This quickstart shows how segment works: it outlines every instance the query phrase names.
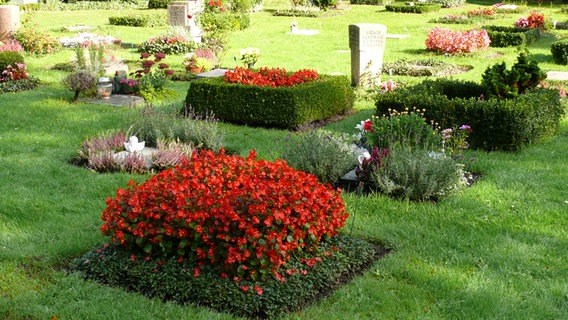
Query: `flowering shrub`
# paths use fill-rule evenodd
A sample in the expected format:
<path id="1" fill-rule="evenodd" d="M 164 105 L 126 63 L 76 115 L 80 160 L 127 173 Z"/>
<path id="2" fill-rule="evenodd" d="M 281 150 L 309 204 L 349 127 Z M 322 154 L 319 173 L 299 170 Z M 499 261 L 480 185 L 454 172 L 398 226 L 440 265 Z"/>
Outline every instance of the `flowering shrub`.
<path id="1" fill-rule="evenodd" d="M 151 54 L 155 53 L 174 54 L 181 54 L 193 51 L 195 49 L 196 45 L 194 41 L 182 35 L 162 35 L 160 36 L 152 37 L 138 46 L 138 52 L 142 53 L 146 52 Z"/>
<path id="2" fill-rule="evenodd" d="M 463 124 L 458 127 L 448 128 L 441 131 L 442 152 L 446 154 L 454 160 L 460 162 L 465 165 L 464 160 L 464 151 L 469 148 L 469 144 L 467 140 L 469 136 L 473 131 L 469 125 Z"/>
<path id="3" fill-rule="evenodd" d="M 1 72 L 0 76 L 0 82 L 2 82 L 24 80 L 28 78 L 28 74 L 26 70 L 26 65 L 25 63 L 21 63 L 15 62 L 16 67 L 12 67 L 11 65 L 8 65 L 6 69 Z"/>
<path id="4" fill-rule="evenodd" d="M 37 54 L 47 54 L 55 52 L 61 49 L 61 44 L 56 38 L 52 38 L 50 34 L 41 30 L 45 30 L 44 28 L 40 28 L 37 24 L 32 23 L 29 19 L 25 19 L 22 23 L 22 25 L 14 34 L 14 38 L 19 42 L 26 52 Z"/>
<path id="5" fill-rule="evenodd" d="M 532 11 L 529 15 L 528 17 L 522 17 L 517 20 L 513 25 L 517 28 L 524 29 L 528 28 L 544 30 L 545 28 L 545 21 L 544 14 L 540 13 L 536 11 Z"/>
<path id="6" fill-rule="evenodd" d="M 239 83 L 245 85 L 268 86 L 274 87 L 293 86 L 305 82 L 317 80 L 319 76 L 316 70 L 306 69 L 300 70 L 289 76 L 284 68 L 273 68 L 261 67 L 258 72 L 253 71 L 245 68 L 235 67 L 235 69 L 227 71 L 224 76 L 224 81 L 231 83 Z"/>
<path id="7" fill-rule="evenodd" d="M 524 17 L 520 17 L 514 24 L 514 26 L 521 29 L 528 28 L 529 24 L 528 19 Z"/>
<path id="8" fill-rule="evenodd" d="M 481 17 L 487 19 L 491 19 L 495 17 L 496 13 L 494 9 L 490 7 L 488 8 L 483 8 L 470 10 L 468 11 L 467 16 L 471 18 L 474 17 Z"/>
<path id="9" fill-rule="evenodd" d="M 427 49 L 433 51 L 441 53 L 448 53 L 452 54 L 459 53 L 466 53 L 479 51 L 487 48 L 491 42 L 486 30 L 473 29 L 468 31 L 455 31 L 448 29 L 438 28 L 436 27 L 428 32 L 426 42 Z"/>
<path id="10" fill-rule="evenodd" d="M 4 43 L 0 42 L 0 52 L 5 51 L 22 52 L 25 50 L 17 40 L 11 40 L 11 39 Z"/>
<path id="11" fill-rule="evenodd" d="M 161 172 L 142 184 L 131 181 L 126 189 L 119 189 L 115 198 L 107 198 L 107 206 L 102 215 L 104 223 L 101 228 L 102 233 L 133 252 L 148 256 L 178 257 L 178 261 L 189 260 L 197 261 L 198 265 L 192 272 L 197 278 L 208 263 L 223 267 L 223 278 L 244 279 L 265 279 L 272 274 L 283 280 L 276 270 L 290 259 L 293 252 L 316 247 L 322 238 L 334 235 L 343 226 L 348 215 L 339 191 L 318 183 L 315 176 L 292 169 L 283 161 L 270 162 L 255 159 L 256 155 L 253 150 L 247 158 L 227 155 L 223 152 L 216 154 L 210 150 L 192 154 L 191 160 L 181 166 Z"/>
<path id="12" fill-rule="evenodd" d="M 389 109 L 389 114 L 379 117 L 373 116 L 370 122 L 366 121 L 363 133 L 363 137 L 367 137 L 370 145 L 385 148 L 393 147 L 397 145 L 402 145 L 412 147 L 418 147 L 429 148 L 438 145 L 438 138 L 435 131 L 435 123 L 427 123 L 424 114 L 426 110 L 419 110 L 414 108 L 410 111 L 407 107 L 406 110 L 401 112 Z"/>
<path id="13" fill-rule="evenodd" d="M 169 76 L 173 75 L 174 71 L 170 69 L 166 63 L 160 62 L 167 56 L 162 52 L 154 53 L 154 58 L 150 60 L 151 54 L 143 51 L 140 56 L 141 62 L 141 68 L 130 74 L 130 75 L 135 77 L 137 82 L 133 81 L 130 79 L 122 79 L 121 83 L 126 84 L 125 89 L 129 91 L 135 92 L 141 96 L 147 101 L 151 101 L 154 100 L 161 95 L 166 93 L 167 89 L 165 86 Z M 153 67 L 157 66 L 158 70 Z"/>

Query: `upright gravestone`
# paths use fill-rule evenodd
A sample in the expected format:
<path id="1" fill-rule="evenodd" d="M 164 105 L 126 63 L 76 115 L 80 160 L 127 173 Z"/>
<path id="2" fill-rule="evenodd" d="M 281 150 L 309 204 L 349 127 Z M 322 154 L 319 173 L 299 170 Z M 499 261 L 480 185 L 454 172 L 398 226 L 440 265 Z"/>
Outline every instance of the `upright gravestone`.
<path id="1" fill-rule="evenodd" d="M 201 38 L 202 32 L 196 22 L 196 15 L 200 14 L 203 10 L 204 0 L 192 0 L 190 1 L 175 1 L 171 2 L 168 6 L 168 24 L 171 26 L 180 26 L 186 29 L 192 36 L 195 42 L 201 42 Z"/>
<path id="2" fill-rule="evenodd" d="M 351 84 L 356 87 L 360 82 L 362 75 L 368 73 L 372 77 L 376 77 L 380 75 L 381 71 L 384 51 L 385 49 L 387 29 L 385 25 L 377 24 L 355 24 L 349 26 L 349 42 L 351 53 Z"/>
<path id="3" fill-rule="evenodd" d="M 0 41 L 4 41 L 8 39 L 13 31 L 17 30 L 21 26 L 20 17 L 20 7 L 16 5 L 0 5 Z"/>

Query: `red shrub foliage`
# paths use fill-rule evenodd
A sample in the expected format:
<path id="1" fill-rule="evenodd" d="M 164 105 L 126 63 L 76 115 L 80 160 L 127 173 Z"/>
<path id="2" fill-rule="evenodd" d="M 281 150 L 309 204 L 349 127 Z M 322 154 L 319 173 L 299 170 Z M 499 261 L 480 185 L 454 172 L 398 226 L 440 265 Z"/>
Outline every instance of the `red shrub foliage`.
<path id="1" fill-rule="evenodd" d="M 231 83 L 240 83 L 245 85 L 268 86 L 276 87 L 289 86 L 294 86 L 294 85 L 318 79 L 319 75 L 316 70 L 304 69 L 300 70 L 289 76 L 287 74 L 286 70 L 282 68 L 271 68 L 261 67 L 258 72 L 253 71 L 249 69 L 240 67 L 235 67 L 235 69 L 227 71 L 224 77 L 224 81 Z"/>
<path id="2" fill-rule="evenodd" d="M 253 150 L 247 158 L 206 151 L 192 153 L 191 160 L 178 167 L 163 171 L 141 184 L 131 181 L 126 189 L 118 189 L 116 198 L 106 198 L 107 207 L 101 215 L 104 223 L 101 229 L 103 233 L 131 250 L 142 249 L 149 255 L 171 256 L 196 260 L 200 268 L 208 264 L 220 264 L 226 276 L 255 280 L 265 278 L 271 274 L 278 276 L 277 269 L 287 262 L 295 250 L 308 250 L 318 245 L 322 237 L 335 235 L 344 224 L 348 216 L 339 190 L 320 184 L 313 175 L 295 170 L 282 161 L 271 162 L 255 159 L 256 155 Z M 194 273 L 199 277 L 199 269 Z"/>

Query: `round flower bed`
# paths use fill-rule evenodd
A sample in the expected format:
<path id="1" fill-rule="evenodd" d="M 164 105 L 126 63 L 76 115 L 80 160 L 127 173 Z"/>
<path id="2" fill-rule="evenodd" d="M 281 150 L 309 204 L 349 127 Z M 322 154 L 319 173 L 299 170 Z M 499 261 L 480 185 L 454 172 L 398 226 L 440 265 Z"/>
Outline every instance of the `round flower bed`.
<path id="1" fill-rule="evenodd" d="M 191 160 L 178 167 L 163 171 L 141 184 L 131 181 L 126 189 L 119 189 L 115 198 L 108 198 L 102 217 L 104 223 L 100 230 L 136 255 L 141 255 L 148 259 L 152 256 L 175 257 L 182 261 L 186 259 L 199 262 L 193 272 L 195 278 L 210 265 L 222 266 L 224 278 L 257 280 L 273 275 L 278 279 L 284 279 L 276 270 L 290 260 L 293 252 L 314 250 L 322 239 L 335 235 L 344 224 L 348 215 L 339 191 L 317 182 L 315 176 L 293 169 L 282 161 L 270 162 L 257 159 L 254 151 L 246 158 L 207 151 L 193 153 Z"/>

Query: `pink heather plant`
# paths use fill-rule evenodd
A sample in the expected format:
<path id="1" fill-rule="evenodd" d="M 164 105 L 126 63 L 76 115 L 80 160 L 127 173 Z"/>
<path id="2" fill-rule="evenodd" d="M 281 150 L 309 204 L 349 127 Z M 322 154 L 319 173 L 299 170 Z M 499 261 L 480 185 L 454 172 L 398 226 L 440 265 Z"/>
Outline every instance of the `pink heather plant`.
<path id="1" fill-rule="evenodd" d="M 428 50 L 443 53 L 455 54 L 456 53 L 467 53 L 479 51 L 489 47 L 490 40 L 486 30 L 473 29 L 468 31 L 456 31 L 436 27 L 429 31 L 425 44 L 426 44 Z"/>
<path id="2" fill-rule="evenodd" d="M 11 51 L 22 52 L 25 50 L 24 49 L 18 41 L 14 39 L 15 40 L 12 40 L 10 39 L 2 45 L 2 42 L 0 42 L 0 52 L 5 51 Z"/>

